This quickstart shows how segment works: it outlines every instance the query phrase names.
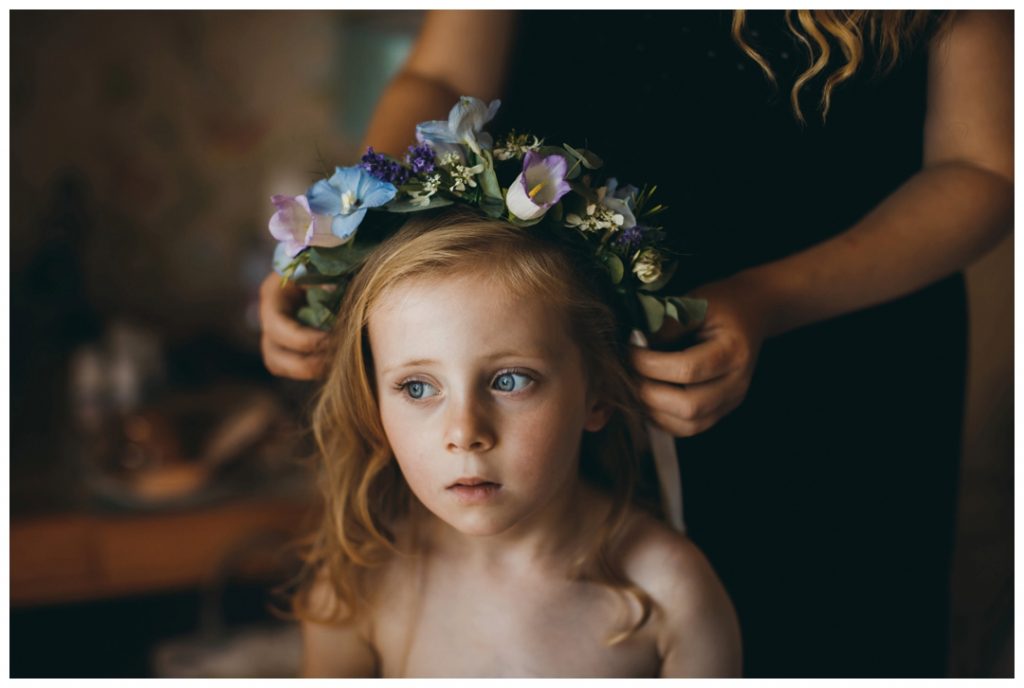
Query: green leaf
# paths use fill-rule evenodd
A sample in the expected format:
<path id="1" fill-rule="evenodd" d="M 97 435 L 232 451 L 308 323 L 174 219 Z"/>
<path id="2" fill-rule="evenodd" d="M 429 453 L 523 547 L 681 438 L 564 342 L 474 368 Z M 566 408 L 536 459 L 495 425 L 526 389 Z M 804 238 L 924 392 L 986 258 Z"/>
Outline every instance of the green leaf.
<path id="1" fill-rule="evenodd" d="M 342 274 L 349 266 L 348 261 L 343 257 L 327 249 L 311 249 L 309 252 L 309 264 L 313 266 L 320 275 L 335 276 Z"/>
<path id="2" fill-rule="evenodd" d="M 675 304 L 668 298 L 665 302 L 665 312 L 666 316 L 675 320 L 679 322 L 679 315 L 678 310 Z"/>
<path id="3" fill-rule="evenodd" d="M 603 162 L 601 158 L 592 152 L 585 149 L 576 150 L 568 144 L 563 144 L 563 147 L 572 155 L 582 163 L 582 165 L 588 169 L 597 169 L 603 166 Z"/>
<path id="4" fill-rule="evenodd" d="M 297 278 L 291 278 L 296 285 L 304 286 L 330 284 L 337 284 L 339 277 L 338 275 L 325 275 L 314 272 L 309 272 Z"/>
<path id="5" fill-rule="evenodd" d="M 372 249 L 371 247 L 357 246 L 353 240 L 348 243 L 337 247 L 327 248 L 314 248 L 309 250 L 309 262 L 319 274 L 336 277 L 356 269 L 361 264 Z"/>
<path id="6" fill-rule="evenodd" d="M 706 299 L 700 299 L 689 297 L 668 297 L 667 301 L 677 309 L 676 318 L 687 332 L 696 328 L 705 320 L 708 303 Z"/>
<path id="7" fill-rule="evenodd" d="M 542 215 L 531 220 L 523 220 L 509 213 L 507 219 L 512 224 L 524 228 L 533 226 L 541 222 L 545 219 L 546 215 Z"/>
<path id="8" fill-rule="evenodd" d="M 500 218 L 504 214 L 505 208 L 505 203 L 502 197 L 495 198 L 487 195 L 483 195 L 480 200 L 480 207 L 482 211 L 490 217 L 495 218 Z"/>
<path id="9" fill-rule="evenodd" d="M 306 290 L 307 301 L 311 305 L 323 305 L 326 307 L 327 303 L 331 300 L 332 295 L 328 290 L 321 288 L 311 288 Z"/>
<path id="10" fill-rule="evenodd" d="M 623 279 L 625 270 L 621 259 L 615 253 L 604 253 L 602 257 L 606 267 L 609 271 L 612 279 L 613 284 L 619 284 Z"/>
<path id="11" fill-rule="evenodd" d="M 491 198 L 503 199 L 501 188 L 494 168 L 493 159 L 489 151 L 482 151 L 485 162 L 485 169 L 477 176 L 484 195 Z"/>
<path id="12" fill-rule="evenodd" d="M 317 303 L 300 308 L 297 314 L 297 319 L 308 326 L 323 330 L 328 330 L 333 322 L 334 317 L 330 310 L 322 304 Z"/>
<path id="13" fill-rule="evenodd" d="M 659 331 L 663 325 L 665 314 L 665 305 L 663 300 L 640 293 L 636 294 L 643 308 L 650 333 L 655 333 Z"/>

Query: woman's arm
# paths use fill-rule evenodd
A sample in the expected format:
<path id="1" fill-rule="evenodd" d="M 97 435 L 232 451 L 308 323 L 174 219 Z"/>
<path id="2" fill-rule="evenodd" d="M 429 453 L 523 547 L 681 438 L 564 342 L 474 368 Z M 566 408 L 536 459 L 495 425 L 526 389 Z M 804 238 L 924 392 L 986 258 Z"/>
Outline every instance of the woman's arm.
<path id="1" fill-rule="evenodd" d="M 399 156 L 403 154 L 406 146 L 414 142 L 415 125 L 425 120 L 446 119 L 450 109 L 460 96 L 468 95 L 489 101 L 499 96 L 503 88 L 508 60 L 513 41 L 515 14 L 508 11 L 432 11 L 427 13 L 416 42 L 404 66 L 384 91 L 378 103 L 364 139 L 364 147 L 371 144 L 377 151 Z"/>
<path id="2" fill-rule="evenodd" d="M 415 125 L 425 120 L 444 119 L 459 96 L 471 95 L 488 101 L 498 96 L 502 88 L 514 34 L 515 14 L 507 11 L 433 11 L 427 13 L 417 39 L 404 66 L 383 92 L 364 138 L 363 146 L 372 145 L 378 151 L 401 157 L 406 147 L 414 142 Z M 282 289 L 280 277 L 272 273 L 264 279 L 260 293 L 261 350 L 266 367 L 275 375 L 296 379 L 315 379 L 325 363 L 322 348 L 327 336 L 318 330 L 300 325 L 293 317 L 296 305 L 304 299 L 302 290 L 291 283 Z"/>
<path id="3" fill-rule="evenodd" d="M 763 338 L 906 295 L 962 268 L 994 246 L 1011 229 L 1013 209 L 1013 17 L 1011 12 L 960 12 L 947 33 L 933 43 L 930 50 L 923 169 L 846 232 L 804 251 L 745 271 L 694 291 L 710 303 L 696 346 L 680 352 L 635 351 L 635 366 L 645 378 L 641 391 L 657 422 L 678 436 L 689 436 L 707 429 L 744 400 Z"/>

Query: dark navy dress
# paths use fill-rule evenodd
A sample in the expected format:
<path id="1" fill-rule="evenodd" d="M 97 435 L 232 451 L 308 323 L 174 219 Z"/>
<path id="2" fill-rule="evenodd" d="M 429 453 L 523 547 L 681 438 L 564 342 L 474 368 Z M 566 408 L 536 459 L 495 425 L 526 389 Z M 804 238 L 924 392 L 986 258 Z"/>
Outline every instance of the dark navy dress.
<path id="1" fill-rule="evenodd" d="M 746 402 L 707 432 L 678 442 L 688 533 L 708 556 L 736 604 L 743 633 L 746 676 L 942 676 L 946 671 L 949 618 L 949 587 L 965 381 L 966 311 L 963 278 L 959 274 L 897 301 L 794 331 L 765 342 Z M 678 292 L 808 247 L 847 229 L 921 168 L 927 44 L 906 52 L 894 72 L 875 78 L 870 67 L 835 89 L 827 122 L 823 125 L 818 108 L 822 78 L 810 83 L 802 104 L 808 125 L 797 123 L 789 103 L 789 87 L 808 62 L 802 47 L 786 30 L 782 11 L 748 12 L 747 37 L 777 72 L 778 89 L 731 40 L 729 11 L 523 12 L 503 105 L 492 132 L 515 128 L 594 149 L 623 182 L 658 184 L 661 202 L 670 205 L 663 224 L 692 258 L 682 265 L 674 286 Z"/>

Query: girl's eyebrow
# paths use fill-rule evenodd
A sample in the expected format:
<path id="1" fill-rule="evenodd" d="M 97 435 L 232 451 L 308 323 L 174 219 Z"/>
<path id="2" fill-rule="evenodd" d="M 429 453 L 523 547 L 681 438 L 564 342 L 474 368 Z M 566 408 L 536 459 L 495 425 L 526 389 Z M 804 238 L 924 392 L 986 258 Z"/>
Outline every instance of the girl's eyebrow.
<path id="1" fill-rule="evenodd" d="M 387 374 L 397 370 L 400 370 L 405 368 L 422 366 L 436 364 L 438 361 L 431 359 L 417 359 L 404 362 L 381 370 L 381 374 Z"/>
<path id="2" fill-rule="evenodd" d="M 548 360 L 552 357 L 551 353 L 542 349 L 525 352 L 521 350 L 511 350 L 496 352 L 485 357 L 481 360 L 490 361 L 506 358 L 515 358 L 541 360 Z M 438 361 L 434 359 L 415 359 L 381 369 L 381 374 L 384 375 L 407 368 L 434 365 L 438 364 Z"/>

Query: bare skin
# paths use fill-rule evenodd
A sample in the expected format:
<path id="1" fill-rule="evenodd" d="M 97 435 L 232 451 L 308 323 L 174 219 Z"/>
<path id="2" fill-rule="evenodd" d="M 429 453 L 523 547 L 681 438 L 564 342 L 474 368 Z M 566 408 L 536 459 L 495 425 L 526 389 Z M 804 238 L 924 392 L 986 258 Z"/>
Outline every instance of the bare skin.
<path id="1" fill-rule="evenodd" d="M 570 579 L 571 566 L 592 544 L 611 506 L 608 498 L 580 482 L 580 444 L 584 431 L 599 432 L 610 419 L 608 403 L 590 392 L 583 355 L 565 322 L 565 312 L 534 294 L 517 294 L 480 271 L 402 280 L 379 297 L 369 315 L 368 332 L 380 420 L 395 460 L 416 502 L 410 516 L 394 526 L 401 555 L 370 575 L 370 614 L 362 623 L 336 627 L 305 623 L 306 675 L 461 676 L 734 676 L 740 671 L 739 626 L 730 601 L 707 561 L 693 544 L 650 517 L 634 513 L 624 535 L 611 543 L 611 561 L 654 599 L 654 616 L 628 640 L 608 648 L 604 641 L 624 628 L 623 597 L 603 585 Z M 492 486 L 472 495 L 459 486 L 481 483 Z M 630 616 L 638 621 L 639 608 L 634 601 Z"/>
<path id="2" fill-rule="evenodd" d="M 902 296 L 965 267 L 992 247 L 1011 229 L 1013 204 L 1013 14 L 1008 12 L 960 12 L 950 31 L 932 46 L 929 65 L 924 168 L 850 229 L 808 250 L 698 288 L 694 294 L 709 299 L 708 316 L 697 336 L 700 344 L 679 352 L 634 351 L 634 365 L 645 378 L 641 393 L 653 419 L 677 437 L 702 433 L 738 406 L 745 398 L 763 341 L 769 337 Z M 443 117 L 458 95 L 471 94 L 486 99 L 499 96 L 514 28 L 514 18 L 509 12 L 431 12 L 404 68 L 384 92 L 365 139 L 380 150 L 397 153 L 410 143 L 416 122 Z M 287 320 L 292 292 L 268 289 L 261 292 L 262 348 L 267 368 L 278 375 L 313 380 L 321 371 L 320 334 Z M 473 37 L 487 36 L 487 40 L 449 40 L 451 36 Z"/>
<path id="3" fill-rule="evenodd" d="M 649 622 L 624 642 L 609 647 L 604 642 L 625 623 L 621 596 L 601 586 L 566 579 L 564 553 L 545 553 L 529 548 L 482 551 L 436 520 L 425 524 L 426 552 L 418 557 L 396 555 L 375 578 L 372 614 L 358 622 L 333 626 L 304 622 L 304 676 L 424 677 L 738 677 L 741 663 L 738 622 L 725 592 L 705 558 L 690 541 L 647 515 L 634 514 L 623 542 L 630 543 L 620 551 L 625 573 L 652 596 L 656 608 Z M 587 515 L 592 528 L 609 502 L 603 495 L 586 489 L 576 513 Z M 409 548 L 412 534 L 405 530 L 400 541 Z M 590 528 L 575 527 L 577 537 Z M 632 603 L 633 620 L 640 607 Z M 317 592 L 326 601 L 326 587 Z"/>

